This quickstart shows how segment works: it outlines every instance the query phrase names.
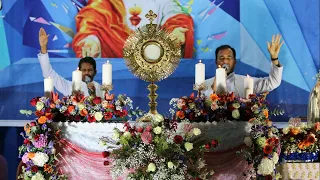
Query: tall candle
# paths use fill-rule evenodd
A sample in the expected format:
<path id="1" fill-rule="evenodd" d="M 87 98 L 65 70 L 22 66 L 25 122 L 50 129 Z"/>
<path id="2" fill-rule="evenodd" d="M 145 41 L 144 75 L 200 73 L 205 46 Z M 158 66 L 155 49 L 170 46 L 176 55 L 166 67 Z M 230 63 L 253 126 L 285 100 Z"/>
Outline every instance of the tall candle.
<path id="1" fill-rule="evenodd" d="M 49 77 L 47 78 L 45 78 L 44 81 L 44 92 L 46 97 L 50 97 L 51 96 L 51 92 L 55 91 L 54 90 L 53 79 Z"/>
<path id="2" fill-rule="evenodd" d="M 225 93 L 227 92 L 226 83 L 226 72 L 225 68 L 223 68 L 219 66 L 216 70 L 216 74 L 215 79 L 216 77 L 216 89 L 217 93 Z"/>
<path id="3" fill-rule="evenodd" d="M 73 86 L 72 90 L 75 91 L 81 91 L 82 79 L 82 73 L 79 69 L 78 67 L 77 70 L 73 71 L 72 76 L 72 86 Z"/>
<path id="4" fill-rule="evenodd" d="M 245 97 L 247 99 L 249 99 L 249 95 L 252 94 L 253 94 L 253 90 L 254 82 L 253 78 L 251 78 L 248 74 L 247 76 L 244 80 Z"/>
<path id="5" fill-rule="evenodd" d="M 205 64 L 202 63 L 200 59 L 199 64 L 198 62 L 195 66 L 195 85 L 200 85 L 205 82 Z"/>
<path id="6" fill-rule="evenodd" d="M 108 60 L 107 62 L 103 64 L 102 69 L 102 84 L 111 85 L 112 83 L 112 65 Z"/>

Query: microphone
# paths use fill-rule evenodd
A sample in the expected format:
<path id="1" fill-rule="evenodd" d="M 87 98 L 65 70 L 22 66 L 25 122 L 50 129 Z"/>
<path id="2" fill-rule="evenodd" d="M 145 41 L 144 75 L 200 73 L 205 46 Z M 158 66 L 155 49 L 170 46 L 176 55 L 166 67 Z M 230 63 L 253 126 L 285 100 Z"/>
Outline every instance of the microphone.
<path id="1" fill-rule="evenodd" d="M 89 76 L 85 76 L 85 79 L 84 80 L 87 85 L 91 82 L 91 78 Z M 92 93 L 93 93 L 91 89 L 88 88 L 88 92 L 90 96 Z"/>
<path id="2" fill-rule="evenodd" d="M 223 67 L 226 71 L 231 67 L 227 64 L 223 64 L 222 69 Z"/>

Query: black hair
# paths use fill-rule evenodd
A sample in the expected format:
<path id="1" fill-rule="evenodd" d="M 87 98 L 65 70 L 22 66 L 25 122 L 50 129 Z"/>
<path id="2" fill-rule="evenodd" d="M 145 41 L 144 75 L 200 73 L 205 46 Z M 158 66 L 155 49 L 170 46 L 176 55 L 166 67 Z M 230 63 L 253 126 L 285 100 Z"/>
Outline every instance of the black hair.
<path id="1" fill-rule="evenodd" d="M 218 58 L 219 57 L 217 57 L 220 50 L 229 49 L 231 49 L 233 53 L 234 58 L 236 61 L 236 53 L 235 49 L 228 45 L 223 45 L 219 46 L 218 48 L 216 48 L 215 52 L 216 62 Z"/>
<path id="2" fill-rule="evenodd" d="M 80 60 L 78 64 L 78 67 L 80 71 L 81 69 L 81 65 L 84 63 L 88 63 L 92 65 L 95 72 L 96 72 L 96 61 L 91 57 L 85 57 L 81 59 Z"/>

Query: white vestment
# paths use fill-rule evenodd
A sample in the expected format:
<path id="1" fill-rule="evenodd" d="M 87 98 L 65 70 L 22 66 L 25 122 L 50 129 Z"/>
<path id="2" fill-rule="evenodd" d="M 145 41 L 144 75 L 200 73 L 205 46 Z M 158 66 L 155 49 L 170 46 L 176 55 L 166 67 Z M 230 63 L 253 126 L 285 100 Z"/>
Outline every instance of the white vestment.
<path id="1" fill-rule="evenodd" d="M 270 74 L 269 72 L 269 77 L 260 78 L 252 77 L 254 80 L 254 86 L 253 93 L 255 94 L 259 94 L 271 91 L 278 87 L 281 83 L 282 78 L 283 66 L 279 67 L 273 64 L 271 66 Z M 234 93 L 242 98 L 245 98 L 244 80 L 246 76 L 236 74 L 233 72 L 228 75 L 226 79 L 227 91 L 230 92 L 234 92 Z M 205 94 L 208 98 L 213 92 L 213 91 L 211 87 L 213 83 L 214 79 L 214 77 L 210 78 L 205 81 L 207 88 L 206 92 L 205 90 Z"/>
<path id="2" fill-rule="evenodd" d="M 54 87 L 61 93 L 65 96 L 72 95 L 72 82 L 63 78 L 54 71 L 50 63 L 48 53 L 45 54 L 39 53 L 38 56 L 39 61 L 41 66 L 42 72 L 44 78 L 48 78 L 49 77 L 53 79 Z M 96 91 L 96 96 L 98 96 L 102 98 L 104 98 L 104 91 L 101 90 L 101 88 L 100 84 L 94 81 L 93 81 Z M 85 96 L 89 96 L 87 85 L 85 82 L 82 82 L 81 89 Z"/>

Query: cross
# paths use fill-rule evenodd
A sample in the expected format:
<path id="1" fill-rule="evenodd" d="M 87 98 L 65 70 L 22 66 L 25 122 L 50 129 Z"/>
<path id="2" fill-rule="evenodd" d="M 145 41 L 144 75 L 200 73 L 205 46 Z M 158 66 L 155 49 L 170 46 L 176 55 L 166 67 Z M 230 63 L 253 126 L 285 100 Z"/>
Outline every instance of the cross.
<path id="1" fill-rule="evenodd" d="M 149 19 L 149 20 L 152 25 L 152 21 L 158 16 L 151 10 L 148 10 L 150 11 L 144 16 L 148 19 Z"/>

